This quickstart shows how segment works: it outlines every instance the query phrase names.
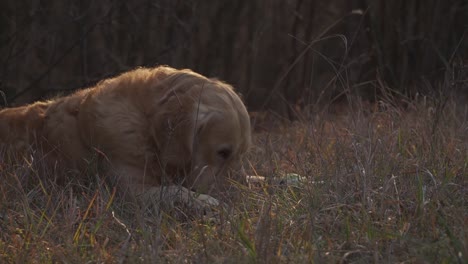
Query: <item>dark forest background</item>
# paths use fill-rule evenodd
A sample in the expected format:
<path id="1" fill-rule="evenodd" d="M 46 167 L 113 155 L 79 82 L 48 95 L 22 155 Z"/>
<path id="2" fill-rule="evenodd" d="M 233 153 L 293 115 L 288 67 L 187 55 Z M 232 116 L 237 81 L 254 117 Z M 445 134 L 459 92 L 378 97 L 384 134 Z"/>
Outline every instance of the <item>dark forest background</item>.
<path id="1" fill-rule="evenodd" d="M 3 93 L 2 105 L 16 105 L 89 86 L 104 78 L 141 66 L 169 65 L 178 68 L 189 68 L 211 77 L 217 77 L 234 85 L 242 93 L 251 111 L 267 108 L 292 116 L 291 108 L 334 102 L 352 96 L 373 102 L 385 93 L 410 98 L 418 94 L 431 95 L 455 93 L 466 96 L 468 77 L 468 0 L 331 0 L 327 1 L 315 0 L 206 0 L 202 1 L 178 0 L 133 0 L 73 1 L 57 0 L 39 1 L 6 0 L 0 2 L 0 89 Z"/>

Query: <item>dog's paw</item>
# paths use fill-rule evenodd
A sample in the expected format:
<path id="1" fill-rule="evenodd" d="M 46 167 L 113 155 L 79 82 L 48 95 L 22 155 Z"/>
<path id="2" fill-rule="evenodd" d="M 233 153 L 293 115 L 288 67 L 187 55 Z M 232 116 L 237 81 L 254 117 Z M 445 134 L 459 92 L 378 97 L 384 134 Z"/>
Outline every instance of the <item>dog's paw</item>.
<path id="1" fill-rule="evenodd" d="M 202 194 L 193 193 L 192 196 L 194 198 L 194 202 L 197 204 L 195 206 L 202 208 L 207 207 L 216 207 L 220 205 L 220 201 L 217 199 L 213 197 L 208 195 Z"/>
<path id="2" fill-rule="evenodd" d="M 209 195 L 197 193 L 183 187 L 173 185 L 175 186 L 155 187 L 151 188 L 144 193 L 140 198 L 147 208 L 151 208 L 151 206 L 157 206 L 154 208 L 162 209 L 178 215 L 183 215 L 182 219 L 186 218 L 190 219 L 201 215 L 204 219 L 208 219 L 213 222 L 217 222 L 215 220 L 219 214 L 219 211 L 224 207 L 224 203 Z"/>
<path id="3" fill-rule="evenodd" d="M 191 202 L 191 209 L 196 211 L 200 215 L 201 215 L 204 221 L 209 222 L 214 224 L 219 223 L 219 215 L 221 210 L 226 206 L 221 202 L 217 199 L 209 195 L 203 194 L 199 194 L 191 192 L 193 198 Z"/>

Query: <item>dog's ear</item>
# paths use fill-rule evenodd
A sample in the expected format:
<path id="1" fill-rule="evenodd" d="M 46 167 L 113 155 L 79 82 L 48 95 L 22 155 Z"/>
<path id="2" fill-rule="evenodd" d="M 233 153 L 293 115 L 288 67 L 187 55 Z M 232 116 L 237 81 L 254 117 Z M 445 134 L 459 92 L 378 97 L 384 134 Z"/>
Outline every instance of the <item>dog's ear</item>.
<path id="1" fill-rule="evenodd" d="M 193 153 L 194 147 L 197 143 L 198 139 L 197 138 L 202 134 L 204 129 L 214 120 L 219 120 L 222 116 L 220 111 L 201 103 L 199 103 L 194 106 L 192 121 L 192 129 L 188 132 L 190 133 L 187 137 L 188 140 L 187 145 L 190 149 L 190 153 Z"/>
<path id="2" fill-rule="evenodd" d="M 197 114 L 195 120 L 195 127 L 194 125 L 195 130 L 194 131 L 198 133 L 201 133 L 206 126 L 210 123 L 217 122 L 221 122 L 222 119 L 224 115 L 222 110 L 215 107 L 208 106 L 203 104 L 199 104 L 198 106 L 197 104 L 195 111 Z"/>
<path id="3" fill-rule="evenodd" d="M 194 134 L 196 134 L 200 133 L 209 121 L 213 118 L 219 114 L 215 111 L 216 110 L 211 109 L 207 106 L 204 104 L 200 103 L 195 106 L 195 111 L 194 109 L 195 114 L 194 123 Z"/>

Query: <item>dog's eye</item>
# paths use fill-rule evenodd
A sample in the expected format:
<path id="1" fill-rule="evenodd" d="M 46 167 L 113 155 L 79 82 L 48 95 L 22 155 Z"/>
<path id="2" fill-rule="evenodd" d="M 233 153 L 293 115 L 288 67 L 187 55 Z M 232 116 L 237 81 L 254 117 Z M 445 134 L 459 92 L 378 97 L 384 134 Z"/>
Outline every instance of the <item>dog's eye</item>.
<path id="1" fill-rule="evenodd" d="M 222 148 L 217 151 L 217 155 L 223 159 L 226 160 L 231 156 L 232 150 L 229 148 Z"/>

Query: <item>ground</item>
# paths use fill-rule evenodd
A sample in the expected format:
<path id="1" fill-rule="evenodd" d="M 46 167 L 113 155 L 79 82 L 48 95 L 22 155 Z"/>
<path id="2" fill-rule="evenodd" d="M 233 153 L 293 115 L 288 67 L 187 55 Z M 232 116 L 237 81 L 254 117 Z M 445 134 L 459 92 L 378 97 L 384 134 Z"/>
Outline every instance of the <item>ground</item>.
<path id="1" fill-rule="evenodd" d="M 357 102 L 336 108 L 324 107 L 319 111 L 305 111 L 294 121 L 284 120 L 268 112 L 253 114 L 254 128 L 254 145 L 243 161 L 244 169 L 238 173 L 266 177 L 264 183 L 248 186 L 234 183 L 232 198 L 224 209 L 219 209 L 213 221 L 201 216 L 176 218 L 172 212 L 129 214 L 123 201 L 116 197 L 114 189 L 95 180 L 90 186 L 72 182 L 63 187 L 39 178 L 40 162 L 29 157 L 20 158 L 4 153 L 0 166 L 0 262 L 39 263 L 63 262 L 72 263 L 249 263 L 397 263 L 462 263 L 467 260 L 468 236 L 467 224 L 468 126 L 466 105 L 458 105 L 450 100 L 434 99 L 414 101 L 403 106 L 381 101 L 371 105 Z"/>

